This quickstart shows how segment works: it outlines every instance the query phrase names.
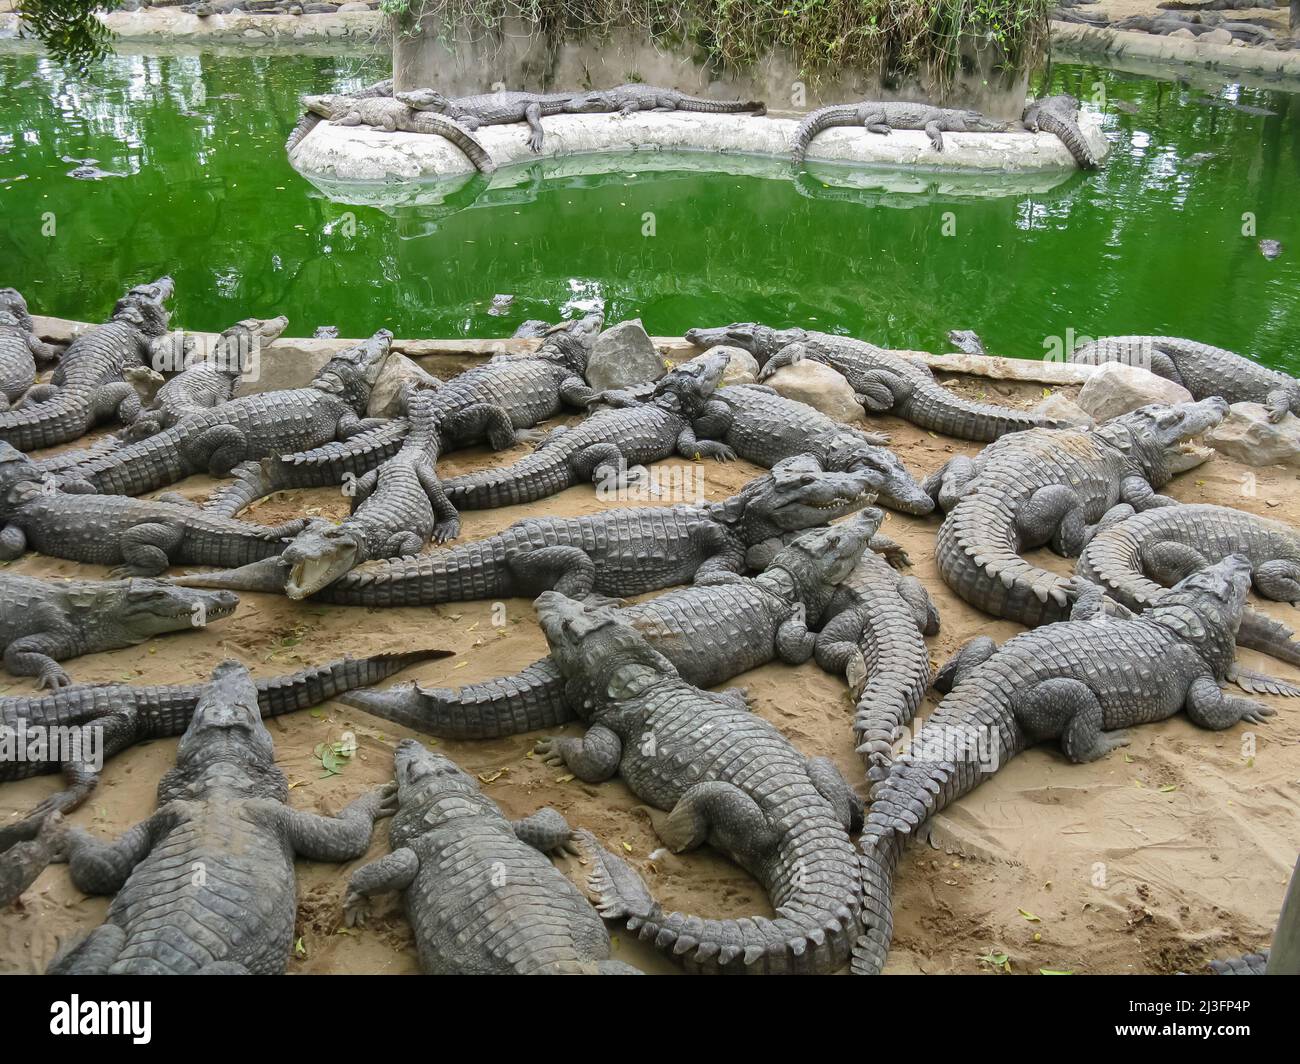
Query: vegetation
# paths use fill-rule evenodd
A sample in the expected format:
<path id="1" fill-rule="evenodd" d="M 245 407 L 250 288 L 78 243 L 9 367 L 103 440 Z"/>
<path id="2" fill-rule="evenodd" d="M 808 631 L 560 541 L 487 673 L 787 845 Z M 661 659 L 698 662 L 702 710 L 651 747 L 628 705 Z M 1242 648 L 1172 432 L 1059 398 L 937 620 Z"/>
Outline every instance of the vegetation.
<path id="1" fill-rule="evenodd" d="M 112 34 L 95 16 L 96 12 L 113 10 L 121 0 L 20 0 L 18 10 L 26 24 L 44 44 L 55 59 L 73 68 L 84 69 L 101 60 L 109 52 Z"/>
<path id="2" fill-rule="evenodd" d="M 1048 12 L 1054 0 L 384 0 L 384 7 L 410 29 L 424 16 L 485 31 L 496 30 L 504 21 L 518 19 L 537 26 L 539 32 L 585 32 L 601 35 L 617 27 L 644 26 L 653 38 L 695 43 L 711 60 L 731 66 L 747 63 L 775 46 L 790 49 L 801 69 L 811 72 L 833 66 L 854 66 L 898 75 L 923 71 L 941 75 L 954 72 L 960 63 L 962 38 L 980 37 L 999 48 L 1012 66 L 1032 66 L 1046 40 Z"/>

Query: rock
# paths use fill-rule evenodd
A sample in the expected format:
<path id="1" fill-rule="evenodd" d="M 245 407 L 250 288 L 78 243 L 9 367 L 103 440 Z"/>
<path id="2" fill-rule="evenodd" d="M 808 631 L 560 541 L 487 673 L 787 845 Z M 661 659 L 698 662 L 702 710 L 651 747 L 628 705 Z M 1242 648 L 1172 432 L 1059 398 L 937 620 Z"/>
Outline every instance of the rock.
<path id="1" fill-rule="evenodd" d="M 1289 413 L 1277 424 L 1269 423 L 1266 409 L 1259 403 L 1238 403 L 1231 406 L 1228 414 L 1219 425 L 1206 434 L 1204 441 L 1225 457 L 1252 466 L 1279 465 L 1300 466 L 1300 419 Z"/>
<path id="2" fill-rule="evenodd" d="M 355 341 L 343 339 L 282 339 L 261 349 L 252 370 L 237 382 L 234 395 L 240 396 L 282 389 L 308 386 L 315 375 L 335 354 L 355 345 Z"/>
<path id="3" fill-rule="evenodd" d="M 718 387 L 733 385 L 757 383 L 759 368 L 759 364 L 753 355 L 741 348 L 728 345 L 717 345 L 688 361 L 694 362 L 714 353 L 725 353 L 728 361 Z"/>
<path id="4" fill-rule="evenodd" d="M 441 386 L 441 381 L 427 372 L 412 360 L 397 352 L 392 352 L 387 359 L 371 395 L 367 409 L 367 417 L 394 417 L 403 414 L 402 389 L 408 383 L 419 388 Z"/>
<path id="5" fill-rule="evenodd" d="M 1200 40 L 1205 42 L 1223 46 L 1230 46 L 1234 39 L 1231 33 L 1221 28 L 1217 28 L 1205 34 L 1201 35 Z"/>
<path id="6" fill-rule="evenodd" d="M 1062 427 L 1088 427 L 1094 423 L 1093 417 L 1067 396 L 1060 393 L 1052 393 L 1036 406 L 1031 413 L 1051 419 Z"/>
<path id="7" fill-rule="evenodd" d="M 846 423 L 865 421 L 864 409 L 856 402 L 856 394 L 845 377 L 833 369 L 818 362 L 804 359 L 778 370 L 763 382 L 785 397 L 806 403 L 836 421 Z"/>
<path id="8" fill-rule="evenodd" d="M 664 361 L 646 332 L 639 318 L 617 324 L 601 333 L 595 342 L 588 360 L 587 382 L 598 391 L 633 387 L 659 379 L 666 371 Z"/>
<path id="9" fill-rule="evenodd" d="M 369 6 L 365 3 L 350 0 L 338 6 L 337 10 L 339 13 L 360 12 L 365 12 L 370 10 Z"/>
<path id="10" fill-rule="evenodd" d="M 1150 403 L 1163 403 L 1168 404 L 1193 401 L 1191 394 L 1181 385 L 1158 376 L 1141 367 L 1116 363 L 1107 363 L 1097 368 L 1082 389 L 1077 400 L 1078 406 L 1098 421 L 1104 421 Z"/>
<path id="11" fill-rule="evenodd" d="M 1168 34 L 1171 39 L 1181 39 L 1196 40 L 1196 35 L 1190 30 L 1183 27 Z"/>

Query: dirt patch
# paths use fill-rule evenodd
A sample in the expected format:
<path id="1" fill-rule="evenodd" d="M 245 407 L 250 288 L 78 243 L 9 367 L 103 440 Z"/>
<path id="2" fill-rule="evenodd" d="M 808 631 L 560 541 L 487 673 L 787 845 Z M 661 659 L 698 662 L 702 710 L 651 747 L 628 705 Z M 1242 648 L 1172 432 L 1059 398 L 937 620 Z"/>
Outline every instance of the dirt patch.
<path id="1" fill-rule="evenodd" d="M 935 848 L 916 845 L 903 858 L 896 890 L 897 932 L 888 972 L 991 972 L 1002 955 L 1013 972 L 1059 969 L 1088 973 L 1200 971 L 1208 958 L 1253 950 L 1267 943 L 1297 850 L 1296 804 L 1300 794 L 1300 725 L 1295 704 L 1273 698 L 1279 713 L 1268 726 L 1204 732 L 1182 717 L 1134 730 L 1132 746 L 1089 765 L 1071 765 L 1049 747 L 1029 750 L 936 820 Z M 233 618 L 204 630 L 67 663 L 76 681 L 155 683 L 200 680 L 223 658 L 237 657 L 264 677 L 342 656 L 425 646 L 453 648 L 458 655 L 413 668 L 399 678 L 455 686 L 517 670 L 546 652 L 529 601 L 507 600 L 507 624 L 493 628 L 489 601 L 420 609 L 369 610 L 299 604 L 274 596 L 246 595 Z M 485 791 L 515 817 L 549 804 L 633 862 L 667 904 L 713 918 L 771 912 L 761 887 L 711 851 L 664 857 L 645 809 L 620 781 L 586 786 L 530 756 L 536 734 L 479 743 L 437 741 L 437 747 L 486 781 Z M 392 748 L 410 732 L 337 703 L 326 703 L 319 714 L 298 713 L 271 722 L 279 763 L 293 783 L 291 805 L 327 813 L 392 776 Z M 341 929 L 341 896 L 354 864 L 299 863 L 299 941 L 290 972 L 416 973 L 416 955 L 399 902 L 380 899 L 365 930 Z M 850 740 L 851 709 L 843 683 L 810 665 L 767 666 L 737 679 L 752 691 L 757 709 L 807 754 L 831 756 L 853 782 L 864 778 Z M 108 903 L 76 892 L 62 867 L 52 867 L 0 919 L 0 972 L 40 972 L 60 945 L 98 924 Z M 69 819 L 97 835 L 113 837 L 152 813 L 158 779 L 174 759 L 175 739 L 132 748 L 108 763 L 98 793 Z M 1251 470 L 1218 458 L 1176 481 L 1168 492 L 1183 501 L 1221 503 L 1296 524 L 1300 519 L 1296 472 L 1277 467 Z M 938 577 L 933 556 L 938 520 L 892 514 L 883 531 L 903 543 L 942 614 L 942 632 L 930 642 L 938 662 L 975 633 L 1002 640 L 1021 630 L 1013 623 L 990 620 L 953 596 Z M 527 514 L 580 514 L 606 508 L 589 487 L 579 487 L 534 506 L 466 513 L 464 540 L 490 535 Z M 880 418 L 899 453 L 918 475 L 980 446 L 933 435 L 895 419 Z M 254 507 L 251 517 L 271 523 L 305 511 L 343 517 L 347 501 L 332 490 L 276 496 Z M 956 390 L 1024 408 L 1043 399 L 1042 386 L 956 378 Z M 57 790 L 56 777 L 43 777 L 0 787 L 0 824 Z M 328 776 L 312 751 L 346 729 L 358 735 L 359 754 L 336 775 Z M 761 470 L 742 462 L 703 470 L 707 499 L 726 497 Z M 12 564 L 15 571 L 50 576 L 101 576 L 99 568 L 30 555 Z M 498 457 L 479 450 L 453 453 L 441 465 L 445 477 L 519 458 L 524 449 Z M 651 971 L 674 971 L 670 964 L 615 927 L 616 954 Z M 1300 673 L 1247 650 L 1245 664 L 1299 681 Z M 0 695 L 32 691 L 27 678 L 1 677 Z M 194 477 L 180 490 L 199 499 L 214 482 Z M 387 827 L 380 826 L 366 860 L 387 852 Z M 1256 603 L 1278 619 L 1295 621 L 1290 606 Z M 586 871 L 575 858 L 561 864 L 576 880 Z M 1042 563 L 1065 573 L 1070 564 L 1047 554 Z"/>

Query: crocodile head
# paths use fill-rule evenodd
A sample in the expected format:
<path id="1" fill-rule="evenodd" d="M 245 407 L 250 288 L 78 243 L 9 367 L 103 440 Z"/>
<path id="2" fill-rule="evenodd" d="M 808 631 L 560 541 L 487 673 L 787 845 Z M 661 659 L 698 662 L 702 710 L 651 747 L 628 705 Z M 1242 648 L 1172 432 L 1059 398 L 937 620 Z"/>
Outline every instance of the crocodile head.
<path id="1" fill-rule="evenodd" d="M 312 381 L 311 387 L 340 396 L 359 415 L 363 414 L 373 388 L 378 379 L 388 356 L 393 335 L 388 329 L 380 329 L 370 338 L 333 356 Z"/>
<path id="2" fill-rule="evenodd" d="M 813 623 L 822 615 L 836 587 L 853 572 L 883 520 L 884 512 L 875 507 L 866 507 L 856 519 L 803 533 L 779 551 L 764 572 L 787 580 L 794 599 L 805 604 L 809 623 Z"/>
<path id="3" fill-rule="evenodd" d="M 298 533 L 281 554 L 281 562 L 289 568 L 284 590 L 290 599 L 304 599 L 337 580 L 368 558 L 364 534 L 353 527 L 320 523 Z"/>
<path id="4" fill-rule="evenodd" d="M 792 532 L 818 527 L 851 513 L 874 501 L 871 476 L 861 472 L 825 472 L 813 455 L 801 455 L 778 462 L 771 471 L 751 481 L 735 496 L 715 505 L 715 511 L 722 520 L 738 527 L 747 545 L 753 547 Z"/>
<path id="5" fill-rule="evenodd" d="M 170 315 L 164 304 L 171 298 L 174 292 L 174 282 L 171 277 L 165 276 L 153 282 L 133 287 L 127 294 L 115 304 L 111 317 L 112 321 L 129 323 L 148 336 L 163 336 L 168 330 Z"/>
<path id="6" fill-rule="evenodd" d="M 215 341 L 207 360 L 223 372 L 233 376 L 246 372 L 252 360 L 256 358 L 262 345 L 271 343 L 281 336 L 288 324 L 288 317 L 281 315 L 271 319 L 248 318 L 240 321 L 223 331 Z"/>
<path id="7" fill-rule="evenodd" d="M 641 633 L 620 621 L 610 606 L 584 604 L 555 591 L 547 591 L 538 596 L 534 603 L 542 630 L 548 641 L 552 660 L 563 674 L 569 686 L 571 703 L 585 720 L 598 705 L 636 697 L 661 681 L 677 678 L 677 671 L 670 661 L 652 647 Z"/>
<path id="8" fill-rule="evenodd" d="M 826 469 L 837 472 L 862 472 L 872 477 L 872 488 L 877 494 L 879 503 L 895 511 L 921 516 L 931 513 L 934 508 L 934 502 L 894 453 L 884 448 L 870 445 L 855 433 L 841 432 L 832 437 L 827 443 L 824 464 Z"/>
<path id="9" fill-rule="evenodd" d="M 415 110 L 442 113 L 447 113 L 452 107 L 452 101 L 443 94 L 433 89 L 425 88 L 395 93 L 396 99 Z"/>
<path id="10" fill-rule="evenodd" d="M 1008 123 L 991 118 L 978 111 L 970 110 L 961 110 L 960 114 L 965 131 L 972 132 L 1004 132 L 1008 130 Z"/>
<path id="11" fill-rule="evenodd" d="M 112 630 L 116 637 L 135 643 L 143 642 L 159 634 L 202 627 L 232 615 L 239 601 L 238 595 L 230 591 L 210 591 L 188 588 L 153 579 L 135 578 L 123 581 L 81 582 L 69 585 L 66 593 L 68 604 L 86 616 L 86 624 Z"/>
<path id="12" fill-rule="evenodd" d="M 27 305 L 23 296 L 15 289 L 11 287 L 0 288 L 0 326 L 14 326 L 29 330 L 32 324 Z"/>
<path id="13" fill-rule="evenodd" d="M 6 442 L 0 441 L 0 515 L 8 513 L 15 507 L 23 505 L 41 491 L 43 474 L 29 456 Z"/>
<path id="14" fill-rule="evenodd" d="M 617 110 L 622 106 L 613 93 L 601 90 L 597 90 L 575 95 L 566 106 L 566 111 L 574 114 L 604 113 Z"/>
<path id="15" fill-rule="evenodd" d="M 793 343 L 801 342 L 807 338 L 807 333 L 800 328 L 780 330 L 754 323 L 734 323 L 725 327 L 705 329 L 692 328 L 685 335 L 685 339 L 698 347 L 707 348 L 719 345 L 727 345 L 739 347 L 751 353 L 761 365 L 780 350 Z"/>
<path id="16" fill-rule="evenodd" d="M 704 406 L 717 387 L 727 367 L 729 360 L 725 352 L 714 351 L 676 367 L 663 376 L 654 386 L 654 395 L 657 401 L 669 403 L 677 413 L 688 419 L 701 415 Z"/>
<path id="17" fill-rule="evenodd" d="M 339 94 L 321 94 L 317 95 L 305 95 L 301 97 L 300 101 L 305 111 L 329 119 L 339 110 L 344 109 L 348 98 Z"/>
<path id="18" fill-rule="evenodd" d="M 562 364 L 580 375 L 584 375 L 591 349 L 602 328 L 604 320 L 603 312 L 592 312 L 581 318 L 563 322 L 549 329 L 541 346 L 534 357 L 542 358 Z"/>
<path id="19" fill-rule="evenodd" d="M 398 743 L 394 756 L 395 775 L 398 789 L 399 808 L 390 828 L 390 844 L 394 849 L 407 844 L 437 825 L 439 805 L 446 802 L 450 815 L 463 815 L 465 803 L 486 804 L 477 781 L 449 758 L 430 750 L 417 739 L 407 738 Z"/>
<path id="20" fill-rule="evenodd" d="M 1235 640 L 1252 582 L 1252 563 L 1244 554 L 1232 554 L 1215 564 L 1200 570 L 1182 580 L 1162 596 L 1157 605 L 1144 612 L 1143 617 L 1173 630 L 1184 640 L 1195 645 L 1207 662 L 1216 667 L 1216 675 L 1221 677 L 1235 658 Z"/>
<path id="21" fill-rule="evenodd" d="M 257 688 L 245 665 L 230 659 L 219 664 L 199 695 L 192 718 L 177 747 L 175 766 L 164 775 L 157 790 L 160 804 L 171 800 L 211 796 L 213 788 L 244 797 L 259 796 L 284 800 L 288 793 L 287 781 L 274 762 L 274 744 L 262 721 Z"/>
<path id="22" fill-rule="evenodd" d="M 1218 396 L 1203 400 L 1172 405 L 1151 404 L 1104 422 L 1095 432 L 1128 455 L 1154 487 L 1162 485 L 1175 475 L 1199 465 L 1214 454 L 1212 449 L 1194 444 L 1195 439 L 1220 423 L 1229 408 L 1227 402 Z"/>

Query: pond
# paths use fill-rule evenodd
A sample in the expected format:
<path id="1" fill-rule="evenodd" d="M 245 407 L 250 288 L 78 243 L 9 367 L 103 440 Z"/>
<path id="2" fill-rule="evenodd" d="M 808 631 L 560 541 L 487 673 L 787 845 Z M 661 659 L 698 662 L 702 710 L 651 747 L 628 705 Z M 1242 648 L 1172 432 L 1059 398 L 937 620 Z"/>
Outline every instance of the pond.
<path id="1" fill-rule="evenodd" d="M 39 56 L 0 53 L 0 283 L 20 287 L 36 311 L 79 319 L 103 314 L 126 285 L 167 272 L 177 278 L 176 320 L 191 328 L 219 329 L 244 316 L 287 314 L 297 335 L 333 323 L 345 335 L 364 335 L 383 325 L 402 336 L 506 335 L 525 317 L 554 318 L 575 305 L 603 299 L 610 321 L 639 315 L 653 334 L 677 334 L 694 325 L 753 320 L 851 333 L 891 347 L 944 350 L 949 328 L 976 329 L 991 352 L 1038 358 L 1058 338 L 1128 332 L 1172 333 L 1226 346 L 1281 368 L 1300 369 L 1300 96 L 1233 86 L 1212 95 L 1184 86 L 1070 65 L 1053 68 L 1049 88 L 1088 96 L 1103 85 L 1113 152 L 1101 173 L 1074 175 L 1050 190 L 992 195 L 923 176 L 914 191 L 847 190 L 776 163 L 733 173 L 649 170 L 648 156 L 611 160 L 604 175 L 501 174 L 490 188 L 473 181 L 439 205 L 339 203 L 290 168 L 281 145 L 298 114 L 299 93 L 355 88 L 384 74 L 338 57 L 117 56 L 82 83 Z M 1256 246 L 1262 236 L 1282 241 L 1284 255 L 1268 262 Z M 498 292 L 517 297 L 505 317 L 486 313 Z"/>

